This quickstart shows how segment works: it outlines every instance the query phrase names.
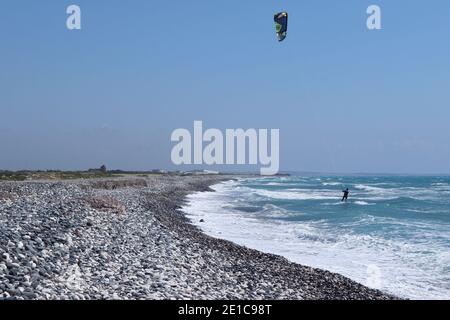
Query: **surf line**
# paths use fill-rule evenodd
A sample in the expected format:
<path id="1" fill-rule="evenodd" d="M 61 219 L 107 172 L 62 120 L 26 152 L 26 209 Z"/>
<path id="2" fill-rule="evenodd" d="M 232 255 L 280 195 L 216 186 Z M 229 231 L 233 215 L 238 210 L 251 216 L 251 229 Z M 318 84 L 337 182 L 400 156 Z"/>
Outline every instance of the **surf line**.
<path id="1" fill-rule="evenodd" d="M 279 170 L 279 129 L 270 129 L 270 144 L 269 141 L 269 130 L 267 129 L 231 129 L 226 129 L 224 134 L 221 130 L 212 128 L 203 132 L 203 121 L 194 121 L 194 130 L 193 138 L 189 130 L 181 128 L 174 130 L 171 135 L 171 142 L 178 142 L 173 148 L 171 154 L 171 160 L 176 165 L 200 165 L 204 164 L 209 165 L 260 165 L 260 171 L 261 175 L 276 175 Z M 203 148 L 204 142 L 207 145 Z"/>

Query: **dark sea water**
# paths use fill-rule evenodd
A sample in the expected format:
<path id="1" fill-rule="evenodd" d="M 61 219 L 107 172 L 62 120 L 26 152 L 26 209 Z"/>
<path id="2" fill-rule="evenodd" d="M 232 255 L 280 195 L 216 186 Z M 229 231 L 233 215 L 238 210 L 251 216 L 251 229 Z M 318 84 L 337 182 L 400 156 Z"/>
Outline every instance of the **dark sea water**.
<path id="1" fill-rule="evenodd" d="M 214 186 L 216 193 L 198 193 L 190 196 L 185 210 L 189 217 L 207 233 L 213 236 L 230 240 L 240 244 L 266 252 L 282 255 L 291 260 L 302 264 L 325 269 L 342 274 L 365 285 L 408 298 L 423 299 L 450 299 L 450 177 L 378 176 L 319 176 L 309 177 L 294 176 L 245 179 L 227 182 Z M 343 188 L 350 188 L 349 202 L 341 203 Z M 205 223 L 199 223 L 199 219 L 204 219 Z"/>

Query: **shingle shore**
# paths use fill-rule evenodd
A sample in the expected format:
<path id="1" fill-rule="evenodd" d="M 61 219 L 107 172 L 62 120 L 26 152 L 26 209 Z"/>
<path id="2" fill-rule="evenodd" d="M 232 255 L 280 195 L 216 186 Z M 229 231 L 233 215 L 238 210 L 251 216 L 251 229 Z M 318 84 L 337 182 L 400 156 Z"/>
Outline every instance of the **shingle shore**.
<path id="1" fill-rule="evenodd" d="M 368 288 L 340 275 L 292 263 L 282 257 L 246 248 L 224 240 L 209 237 L 193 226 L 180 210 L 186 195 L 196 191 L 210 191 L 209 186 L 231 177 L 217 176 L 182 176 L 157 175 L 146 178 L 139 177 L 98 180 L 43 182 L 0 182 L 0 299 L 391 299 L 389 295 Z"/>

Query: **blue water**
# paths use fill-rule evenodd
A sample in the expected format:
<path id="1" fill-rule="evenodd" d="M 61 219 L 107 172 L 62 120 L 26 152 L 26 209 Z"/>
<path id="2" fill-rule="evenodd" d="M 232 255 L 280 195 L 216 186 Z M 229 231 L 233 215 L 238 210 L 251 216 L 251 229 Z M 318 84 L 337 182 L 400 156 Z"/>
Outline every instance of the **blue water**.
<path id="1" fill-rule="evenodd" d="M 359 176 L 315 176 L 307 177 L 293 176 L 243 179 L 214 186 L 216 193 L 198 193 L 191 196 L 185 210 L 189 217 L 208 234 L 263 251 L 282 255 L 295 262 L 340 273 L 365 285 L 408 298 L 419 299 L 450 299 L 450 177 L 376 176 L 363 177 Z M 349 187 L 350 191 L 349 202 L 341 203 L 342 189 Z M 199 223 L 200 218 L 206 222 Z"/>

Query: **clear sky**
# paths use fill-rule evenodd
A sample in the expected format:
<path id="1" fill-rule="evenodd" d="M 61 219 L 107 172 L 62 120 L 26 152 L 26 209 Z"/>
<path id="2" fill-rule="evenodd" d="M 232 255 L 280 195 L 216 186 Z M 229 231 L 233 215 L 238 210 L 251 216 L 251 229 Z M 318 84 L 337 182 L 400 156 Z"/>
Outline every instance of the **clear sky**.
<path id="1" fill-rule="evenodd" d="M 194 120 L 202 120 L 206 128 L 280 128 L 280 161 L 282 170 L 350 172 L 450 173 L 450 0 L 388 0 L 304 1 L 228 0 L 224 1 L 196 0 L 129 0 L 45 0 L 41 1 L 1 0 L 0 8 L 0 169 L 84 169 L 105 164 L 110 168 L 132 169 L 175 168 L 170 162 L 170 133 L 177 128 L 192 128 Z M 288 37 L 283 43 L 277 43 L 272 15 L 279 11 L 288 11 L 290 15 Z M 366 27 L 366 10 L 369 4 L 378 4 L 382 10 L 382 31 L 369 31 Z M 82 11 L 82 31 L 69 31 L 66 27 L 66 6 L 78 4 Z"/>

